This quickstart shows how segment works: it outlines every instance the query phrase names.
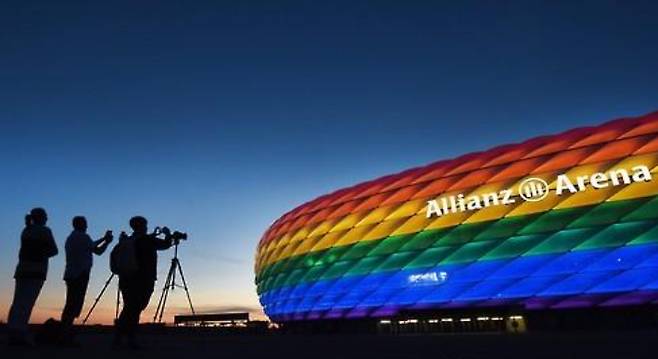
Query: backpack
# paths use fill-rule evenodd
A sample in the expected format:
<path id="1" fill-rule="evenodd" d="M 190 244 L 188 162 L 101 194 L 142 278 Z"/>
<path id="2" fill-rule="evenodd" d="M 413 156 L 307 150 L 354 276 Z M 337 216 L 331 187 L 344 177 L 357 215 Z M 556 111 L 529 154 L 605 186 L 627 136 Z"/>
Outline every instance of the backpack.
<path id="1" fill-rule="evenodd" d="M 110 256 L 110 268 L 112 273 L 121 276 L 135 274 L 138 270 L 138 265 L 133 238 L 127 238 L 129 239 L 120 240 L 118 244 L 112 249 Z"/>

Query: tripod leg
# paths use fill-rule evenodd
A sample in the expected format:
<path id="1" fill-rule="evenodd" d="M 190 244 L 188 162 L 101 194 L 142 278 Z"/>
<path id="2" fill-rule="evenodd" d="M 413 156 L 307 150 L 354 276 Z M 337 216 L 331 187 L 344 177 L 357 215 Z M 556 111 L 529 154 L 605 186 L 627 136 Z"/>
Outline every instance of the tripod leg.
<path id="1" fill-rule="evenodd" d="M 115 314 L 115 320 L 117 320 L 119 316 L 119 310 L 121 303 L 121 297 L 120 288 L 118 284 L 117 287 L 116 301 Z"/>
<path id="2" fill-rule="evenodd" d="M 171 279 L 172 281 L 172 273 L 175 269 L 172 261 L 172 264 L 167 275 L 158 303 L 156 310 L 153 317 L 153 323 L 157 322 L 162 316 L 168 295 Z"/>
<path id="3" fill-rule="evenodd" d="M 99 301 L 103 295 L 105 291 L 111 282 L 115 275 L 116 274 L 112 273 L 105 283 L 102 289 L 96 298 L 93 304 L 90 308 L 84 319 L 82 323 L 85 325 L 93 311 L 97 305 Z"/>
<path id="4" fill-rule="evenodd" d="M 196 314 L 193 306 L 190 294 L 183 272 L 182 267 L 179 261 L 176 261 L 177 265 L 180 275 L 183 285 L 184 290 L 185 290 L 192 314 L 194 315 Z"/>

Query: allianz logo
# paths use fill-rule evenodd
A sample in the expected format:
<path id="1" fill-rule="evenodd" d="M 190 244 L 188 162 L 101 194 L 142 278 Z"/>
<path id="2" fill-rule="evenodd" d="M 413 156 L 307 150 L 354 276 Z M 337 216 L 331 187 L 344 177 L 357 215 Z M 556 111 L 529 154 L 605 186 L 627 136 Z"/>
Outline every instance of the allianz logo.
<path id="1" fill-rule="evenodd" d="M 611 170 L 607 172 L 597 172 L 590 175 L 579 176 L 572 178 L 564 174 L 559 174 L 556 179 L 556 187 L 554 195 L 560 196 L 566 193 L 575 193 L 583 191 L 590 187 L 598 190 L 612 186 L 623 186 L 639 182 L 648 182 L 652 180 L 652 175 L 648 167 L 644 165 L 638 165 L 628 170 L 623 168 Z M 426 217 L 430 218 L 434 216 L 439 217 L 452 213 L 457 213 L 478 210 L 493 206 L 514 204 L 518 199 L 511 187 L 499 191 L 465 197 L 464 193 L 460 194 L 441 197 L 427 201 Z M 544 200 L 550 193 L 548 183 L 540 178 L 532 177 L 524 180 L 518 185 L 518 197 L 525 201 L 534 202 Z"/>
<path id="2" fill-rule="evenodd" d="M 408 282 L 411 284 L 441 283 L 444 282 L 448 279 L 448 273 L 444 271 L 437 272 L 435 271 L 431 271 L 429 272 L 413 274 L 408 276 Z"/>

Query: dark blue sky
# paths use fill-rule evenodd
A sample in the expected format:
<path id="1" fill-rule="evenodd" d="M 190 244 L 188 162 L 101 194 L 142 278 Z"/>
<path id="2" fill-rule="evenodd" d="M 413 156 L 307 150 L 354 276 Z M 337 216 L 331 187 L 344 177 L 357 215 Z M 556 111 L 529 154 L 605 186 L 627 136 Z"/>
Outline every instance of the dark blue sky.
<path id="1" fill-rule="evenodd" d="M 132 214 L 144 214 L 155 224 L 166 224 L 190 232 L 191 240 L 182 251 L 198 304 L 209 310 L 224 306 L 258 306 L 252 283 L 252 255 L 259 236 L 275 218 L 297 204 L 337 188 L 443 158 L 626 115 L 639 115 L 658 109 L 658 6 L 649 2 L 469 2 L 356 1 L 340 2 L 114 1 L 97 3 L 6 1 L 0 5 L 0 157 L 3 175 L 0 208 L 0 308 L 5 308 L 11 293 L 12 277 L 23 213 L 36 204 L 48 208 L 58 244 L 63 247 L 71 215 L 86 214 L 95 236 L 108 227 L 120 232 Z M 63 300 L 62 281 L 63 255 L 54 260 L 39 314 L 59 309 Z M 100 282 L 107 272 L 106 258 L 98 260 L 92 281 Z"/>

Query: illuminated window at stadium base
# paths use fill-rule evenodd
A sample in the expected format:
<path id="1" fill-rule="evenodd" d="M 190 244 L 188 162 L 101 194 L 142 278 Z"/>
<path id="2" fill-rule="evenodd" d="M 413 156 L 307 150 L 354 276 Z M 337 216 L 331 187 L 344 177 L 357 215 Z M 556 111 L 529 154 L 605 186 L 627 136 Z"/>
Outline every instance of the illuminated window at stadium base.
<path id="1" fill-rule="evenodd" d="M 258 246 L 256 260 L 256 282 L 261 303 L 267 315 L 274 321 L 285 321 L 383 317 L 420 310 L 467 309 L 482 307 L 515 306 L 530 310 L 584 307 L 611 307 L 658 303 L 658 112 L 643 117 L 619 119 L 594 127 L 580 128 L 434 163 L 339 190 L 304 204 L 282 216 L 265 233 Z"/>

